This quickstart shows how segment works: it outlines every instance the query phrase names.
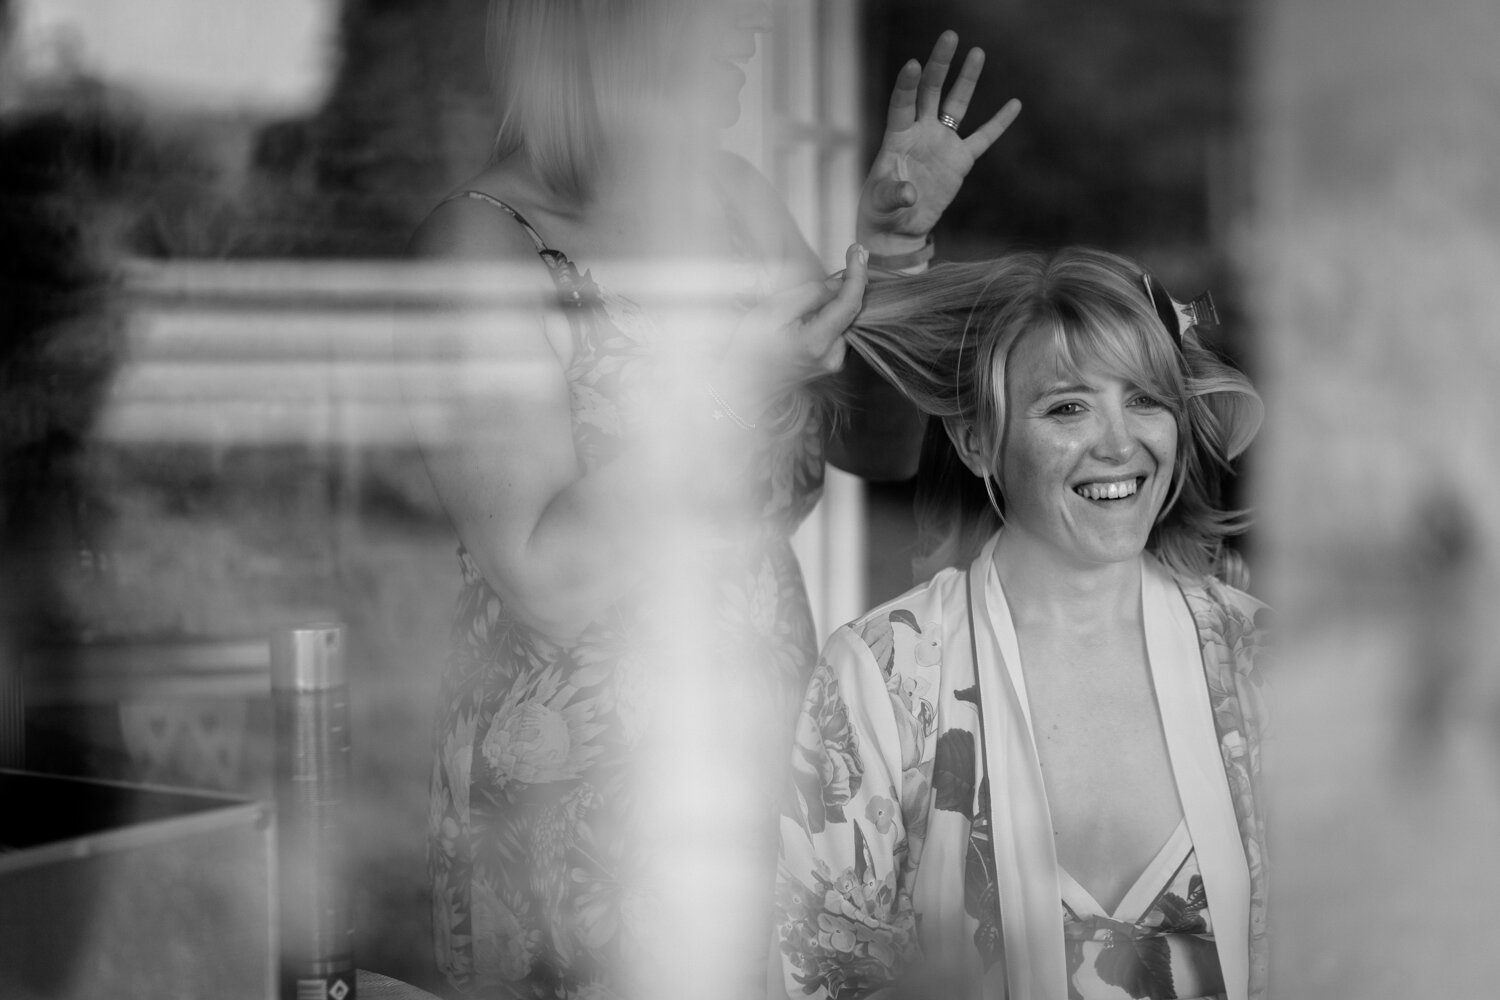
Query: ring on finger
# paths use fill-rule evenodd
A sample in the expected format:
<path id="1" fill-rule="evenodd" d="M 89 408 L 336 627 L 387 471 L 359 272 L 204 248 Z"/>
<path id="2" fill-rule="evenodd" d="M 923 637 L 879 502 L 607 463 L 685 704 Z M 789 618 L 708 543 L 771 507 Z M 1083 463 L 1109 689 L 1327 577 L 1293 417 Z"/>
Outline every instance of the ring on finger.
<path id="1" fill-rule="evenodd" d="M 959 121 L 952 116 L 946 113 L 942 113 L 937 117 L 940 123 L 956 132 L 959 130 Z"/>

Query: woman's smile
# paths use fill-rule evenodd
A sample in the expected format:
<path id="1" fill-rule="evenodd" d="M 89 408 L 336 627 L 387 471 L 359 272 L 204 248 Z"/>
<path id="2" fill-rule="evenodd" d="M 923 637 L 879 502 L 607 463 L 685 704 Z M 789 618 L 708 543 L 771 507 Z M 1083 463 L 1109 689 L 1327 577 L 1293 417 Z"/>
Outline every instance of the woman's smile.
<path id="1" fill-rule="evenodd" d="M 1073 486 L 1073 491 L 1086 500 L 1100 502 L 1117 502 L 1138 496 L 1140 487 L 1145 482 L 1145 476 L 1137 476 L 1121 479 L 1092 481 Z"/>

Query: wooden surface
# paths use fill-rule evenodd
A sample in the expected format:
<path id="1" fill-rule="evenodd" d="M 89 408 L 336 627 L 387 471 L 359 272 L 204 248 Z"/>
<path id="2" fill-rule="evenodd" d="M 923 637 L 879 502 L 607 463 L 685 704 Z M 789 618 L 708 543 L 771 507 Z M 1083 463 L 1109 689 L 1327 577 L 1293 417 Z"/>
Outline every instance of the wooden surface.
<path id="1" fill-rule="evenodd" d="M 356 994 L 357 1000 L 440 1000 L 435 995 L 404 982 L 367 970 L 361 969 L 357 971 Z"/>

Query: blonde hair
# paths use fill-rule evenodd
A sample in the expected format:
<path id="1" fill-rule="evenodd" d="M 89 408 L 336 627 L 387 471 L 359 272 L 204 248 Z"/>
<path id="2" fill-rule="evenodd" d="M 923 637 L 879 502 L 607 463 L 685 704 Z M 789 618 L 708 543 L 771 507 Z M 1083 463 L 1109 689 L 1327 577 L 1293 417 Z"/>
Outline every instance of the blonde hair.
<path id="1" fill-rule="evenodd" d="M 1258 431 L 1262 413 L 1260 398 L 1245 377 L 1206 347 L 1193 328 L 1185 332 L 1180 348 L 1162 324 L 1144 290 L 1140 266 L 1122 256 L 1076 246 L 1051 253 L 1015 252 L 992 261 L 938 264 L 922 275 L 871 282 L 863 309 L 848 334 L 849 344 L 923 412 L 953 426 L 972 425 L 982 448 L 1003 463 L 1006 361 L 1021 336 L 1034 333 L 1051 335 L 1062 365 L 1074 372 L 1092 361 L 1152 394 L 1176 417 L 1179 432 L 1172 488 L 1147 547 L 1176 573 L 1195 578 L 1211 573 L 1226 537 L 1248 527 L 1247 513 L 1220 507 L 1220 479 Z M 935 422 L 927 431 L 918 496 L 919 575 L 968 562 L 1001 522 L 981 482 L 962 465 L 943 427 Z"/>
<path id="2" fill-rule="evenodd" d="M 524 150 L 538 174 L 555 193 L 576 201 L 586 201 L 607 151 L 608 128 L 630 122 L 684 80 L 679 79 L 695 16 L 695 0 L 490 0 L 486 32 L 486 61 L 500 119 L 492 153 L 496 159 Z"/>

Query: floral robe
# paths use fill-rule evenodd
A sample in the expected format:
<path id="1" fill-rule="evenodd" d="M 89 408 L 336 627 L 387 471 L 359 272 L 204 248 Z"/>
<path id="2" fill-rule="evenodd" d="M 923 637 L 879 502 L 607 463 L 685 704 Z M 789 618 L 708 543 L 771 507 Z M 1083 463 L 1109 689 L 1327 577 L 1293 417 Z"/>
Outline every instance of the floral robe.
<path id="1" fill-rule="evenodd" d="M 849 1000 L 892 988 L 893 996 L 980 995 L 1031 1000 L 1078 995 L 1068 958 L 1056 851 L 1030 732 L 1024 690 L 1016 697 L 1019 659 L 992 556 L 994 539 L 968 571 L 951 569 L 834 633 L 813 673 L 798 722 L 791 780 L 783 810 L 773 973 L 787 996 Z M 1142 570 L 1148 652 L 1187 825 L 1202 868 L 1229 1000 L 1259 1000 L 1266 984 L 1264 824 L 1259 782 L 1259 738 L 1264 716 L 1257 659 L 1263 645 L 1263 608 L 1253 599 L 1214 580 L 1180 584 L 1149 556 Z M 1133 996 L 1176 996 L 1170 981 L 1142 950 L 1142 962 L 1108 946 L 1135 947 L 1135 927 L 1070 921 L 1068 936 L 1103 944 L 1115 971 L 1100 969 Z M 1175 913 L 1186 933 L 1201 932 L 1202 884 L 1181 886 L 1185 898 Z M 1158 661 L 1177 660 L 1175 676 Z"/>
<path id="2" fill-rule="evenodd" d="M 663 870 L 682 858 L 683 826 L 662 808 L 701 800 L 705 789 L 690 784 L 704 770 L 740 795 L 733 815 L 749 819 L 688 837 L 708 865 L 742 863 L 758 874 L 753 892 L 718 886 L 717 908 L 751 909 L 744 965 L 762 989 L 765 917 L 753 899 L 758 891 L 768 909 L 775 850 L 775 804 L 784 771 L 763 762 L 784 761 L 797 702 L 817 653 L 811 611 L 789 536 L 818 500 L 824 474 L 820 431 L 814 419 L 793 437 L 766 435 L 757 444 L 741 519 L 718 536 L 693 539 L 681 594 L 634 594 L 609 610 L 574 639 L 559 642 L 518 622 L 466 552 L 460 552 L 463 584 L 442 693 L 431 782 L 428 851 L 437 964 L 455 989 L 467 995 L 528 998 L 659 996 L 660 963 L 674 958 L 661 885 Z M 573 358 L 564 372 L 571 392 L 574 445 L 584 470 L 608 462 L 637 435 L 658 385 L 662 329 L 650 314 L 596 283 L 527 226 L 557 284 L 573 337 Z M 669 758 L 664 732 L 681 734 L 691 726 L 712 730 L 698 761 Z M 681 683 L 696 684 L 700 711 L 680 719 Z M 669 664 L 689 661 L 675 682 Z M 704 819 L 689 808 L 685 820 Z"/>

